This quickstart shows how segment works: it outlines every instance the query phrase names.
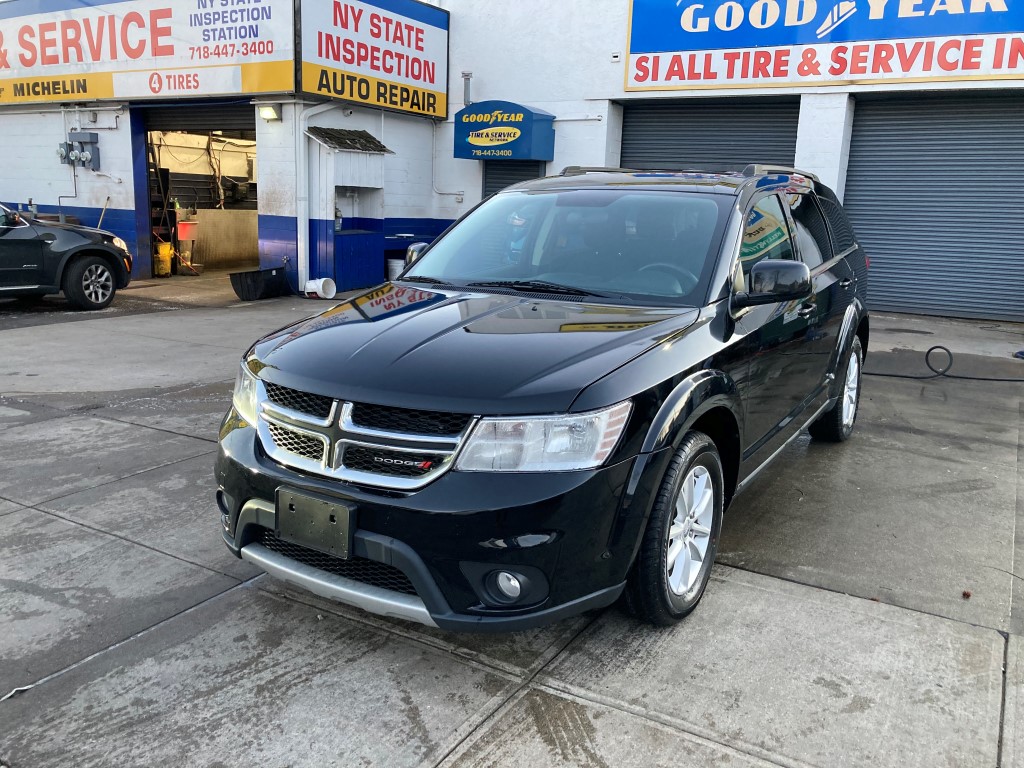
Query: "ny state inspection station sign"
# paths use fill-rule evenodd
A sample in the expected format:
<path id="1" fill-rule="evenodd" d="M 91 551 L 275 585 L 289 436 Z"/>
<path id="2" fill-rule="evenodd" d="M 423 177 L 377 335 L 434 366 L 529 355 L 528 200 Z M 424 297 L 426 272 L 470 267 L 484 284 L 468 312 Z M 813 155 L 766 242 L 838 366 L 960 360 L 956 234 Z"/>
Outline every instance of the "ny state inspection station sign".
<path id="1" fill-rule="evenodd" d="M 447 118 L 449 12 L 433 6 L 411 0 L 306 0 L 301 7 L 301 90 L 307 93 L 412 114 L 435 118 Z"/>
<path id="2" fill-rule="evenodd" d="M 10 0 L 0 3 L 0 104 L 90 101 L 109 99 L 143 99 L 288 92 L 294 90 L 294 26 L 291 0 L 115 0 L 97 3 L 90 0 Z"/>
<path id="3" fill-rule="evenodd" d="M 875 85 L 890 83 L 1024 79 L 1024 0 L 631 0 L 626 91 L 780 86 Z"/>

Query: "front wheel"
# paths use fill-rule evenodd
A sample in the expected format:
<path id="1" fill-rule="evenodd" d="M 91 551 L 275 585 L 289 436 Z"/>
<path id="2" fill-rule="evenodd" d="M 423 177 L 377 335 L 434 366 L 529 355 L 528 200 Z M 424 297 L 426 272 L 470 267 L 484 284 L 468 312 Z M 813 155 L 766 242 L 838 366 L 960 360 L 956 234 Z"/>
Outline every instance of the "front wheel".
<path id="1" fill-rule="evenodd" d="M 843 384 L 840 396 L 833 407 L 820 416 L 807 430 L 813 438 L 826 442 L 842 442 L 848 439 L 852 433 L 858 412 L 861 387 L 861 372 L 863 356 L 862 346 L 859 338 L 854 336 L 846 357 L 846 364 L 842 368 Z"/>
<path id="2" fill-rule="evenodd" d="M 67 271 L 65 278 L 64 293 L 71 304 L 80 309 L 87 310 L 96 310 L 103 309 L 111 303 L 115 293 L 115 279 L 109 264 L 103 259 L 97 256 L 88 256 L 74 262 Z"/>
<path id="3" fill-rule="evenodd" d="M 715 444 L 706 434 L 694 431 L 686 435 L 666 470 L 626 588 L 626 605 L 635 616 L 656 625 L 669 626 L 683 618 L 693 610 L 701 599 L 710 576 L 720 534 L 724 504 L 724 486 L 722 464 Z"/>

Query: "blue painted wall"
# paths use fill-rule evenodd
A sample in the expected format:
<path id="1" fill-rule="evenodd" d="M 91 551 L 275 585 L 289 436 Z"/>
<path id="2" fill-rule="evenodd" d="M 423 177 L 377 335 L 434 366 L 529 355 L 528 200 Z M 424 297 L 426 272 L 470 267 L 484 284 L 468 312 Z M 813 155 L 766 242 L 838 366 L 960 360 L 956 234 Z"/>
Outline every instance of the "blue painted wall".
<path id="1" fill-rule="evenodd" d="M 353 235 L 335 233 L 335 221 L 315 219 L 309 220 L 310 279 L 332 278 L 341 290 L 372 286 L 384 281 L 386 274 L 385 258 L 403 258 L 408 244 L 418 240 L 431 241 L 451 224 L 451 220 L 410 218 L 375 219 L 365 218 L 347 218 L 343 221 L 347 230 L 361 230 L 365 234 Z M 259 214 L 258 222 L 260 269 L 284 267 L 291 291 L 298 292 L 298 281 L 296 252 L 297 220 L 293 217 Z M 397 234 L 413 234 L 414 238 L 396 238 Z"/>
<path id="2" fill-rule="evenodd" d="M 298 293 L 297 259 L 297 222 L 295 217 L 258 214 L 259 264 L 261 269 L 280 268 L 283 264 L 291 291 Z"/>
<path id="3" fill-rule="evenodd" d="M 123 235 L 135 257 L 133 264 L 133 277 L 144 278 L 152 277 L 152 256 L 153 252 L 152 235 L 151 206 L 148 184 L 148 164 L 146 154 L 146 134 L 144 121 L 138 108 L 129 108 L 135 212 L 135 236 L 134 241 Z"/>

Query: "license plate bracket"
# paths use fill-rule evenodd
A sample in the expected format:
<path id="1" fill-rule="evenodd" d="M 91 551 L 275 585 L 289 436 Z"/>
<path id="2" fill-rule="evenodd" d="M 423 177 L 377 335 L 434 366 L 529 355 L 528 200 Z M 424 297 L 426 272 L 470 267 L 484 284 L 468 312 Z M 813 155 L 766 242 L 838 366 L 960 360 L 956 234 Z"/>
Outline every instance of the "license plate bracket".
<path id="1" fill-rule="evenodd" d="M 279 487 L 276 494 L 276 535 L 280 539 L 347 560 L 351 556 L 355 511 L 354 507 L 340 500 L 320 498 Z"/>

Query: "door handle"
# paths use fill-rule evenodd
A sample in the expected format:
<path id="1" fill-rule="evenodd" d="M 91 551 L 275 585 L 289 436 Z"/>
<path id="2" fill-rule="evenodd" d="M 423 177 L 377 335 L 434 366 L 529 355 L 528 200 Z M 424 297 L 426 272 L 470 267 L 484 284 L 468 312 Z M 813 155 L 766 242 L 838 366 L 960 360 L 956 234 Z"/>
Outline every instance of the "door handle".
<path id="1" fill-rule="evenodd" d="M 815 313 L 816 309 L 815 304 L 809 303 L 803 303 L 797 311 L 797 315 L 801 318 L 807 318 L 811 316 Z"/>
<path id="2" fill-rule="evenodd" d="M 852 278 L 845 278 L 840 280 L 838 284 L 843 289 L 848 289 L 852 286 L 853 282 Z"/>

